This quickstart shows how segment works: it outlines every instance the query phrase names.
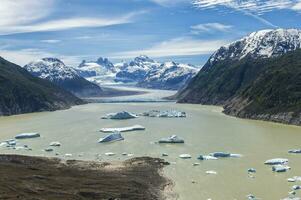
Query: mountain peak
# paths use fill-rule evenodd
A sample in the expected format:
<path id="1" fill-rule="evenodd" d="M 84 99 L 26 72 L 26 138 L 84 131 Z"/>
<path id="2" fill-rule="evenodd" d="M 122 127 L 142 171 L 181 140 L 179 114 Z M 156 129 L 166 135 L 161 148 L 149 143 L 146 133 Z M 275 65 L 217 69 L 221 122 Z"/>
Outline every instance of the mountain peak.
<path id="1" fill-rule="evenodd" d="M 60 59 L 52 57 L 44 57 L 46 58 L 42 58 L 41 60 L 47 62 L 53 62 L 51 63 L 57 62 L 62 64 L 65 65 Z"/>
<path id="2" fill-rule="evenodd" d="M 248 56 L 254 58 L 264 58 L 275 57 L 296 49 L 301 48 L 301 30 L 295 29 L 268 29 L 254 32 L 243 38 L 220 48 L 212 55 L 206 65 L 213 65 L 218 61 L 230 59 L 231 60 L 239 60 L 243 58 Z"/>
<path id="3" fill-rule="evenodd" d="M 133 60 L 136 62 L 154 62 L 154 60 L 150 58 L 146 55 L 141 55 L 137 57 Z"/>

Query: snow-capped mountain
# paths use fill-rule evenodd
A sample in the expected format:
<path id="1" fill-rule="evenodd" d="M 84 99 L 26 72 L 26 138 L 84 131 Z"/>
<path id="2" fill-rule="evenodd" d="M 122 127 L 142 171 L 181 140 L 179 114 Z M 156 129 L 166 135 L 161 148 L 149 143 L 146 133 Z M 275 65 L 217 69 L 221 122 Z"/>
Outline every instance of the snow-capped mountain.
<path id="1" fill-rule="evenodd" d="M 40 78 L 48 80 L 61 87 L 73 93 L 78 96 L 97 96 L 101 94 L 102 90 L 99 86 L 95 84 L 88 81 L 82 77 L 78 75 L 78 72 L 74 68 L 67 66 L 60 60 L 56 58 L 44 58 L 39 60 L 31 62 L 23 67 L 33 75 Z"/>
<path id="2" fill-rule="evenodd" d="M 77 73 L 81 76 L 85 78 L 90 81 L 99 83 L 100 84 L 105 84 L 114 82 L 115 77 L 116 73 L 120 70 L 114 66 L 112 62 L 110 62 L 107 58 L 103 58 L 101 57 L 96 61 L 88 61 L 83 60 L 81 64 L 76 68 Z"/>
<path id="3" fill-rule="evenodd" d="M 149 88 L 166 89 L 171 90 L 175 90 L 181 88 L 186 85 L 188 81 L 198 73 L 199 69 L 191 65 L 187 64 L 181 64 L 173 62 L 166 62 L 162 64 L 159 67 L 151 69 L 146 75 L 144 79 L 138 83 L 138 86 Z"/>
<path id="4" fill-rule="evenodd" d="M 172 62 L 161 63 L 152 59 L 145 55 L 141 55 L 128 62 L 123 61 L 119 63 L 113 64 L 106 58 L 100 58 L 96 61 L 87 62 L 83 61 L 76 69 L 77 73 L 88 80 L 102 85 L 121 84 L 128 84 L 135 85 L 141 87 L 160 89 L 170 89 L 172 90 L 181 88 L 185 84 L 186 84 L 199 70 L 191 65 Z"/>
<path id="5" fill-rule="evenodd" d="M 120 82 L 127 82 L 125 83 L 132 82 L 139 82 L 145 79 L 146 75 L 150 70 L 155 69 L 160 67 L 161 63 L 155 61 L 144 55 L 142 55 L 137 57 L 132 61 L 128 63 L 123 63 L 123 65 L 120 64 L 118 65 L 120 70 L 116 75 L 115 81 Z"/>
<path id="6" fill-rule="evenodd" d="M 222 47 L 215 52 L 210 58 L 205 66 L 208 67 L 213 65 L 222 60 L 228 60 L 226 59 L 235 60 L 239 60 L 245 57 L 249 56 L 253 58 L 264 58 L 275 57 L 283 54 L 287 52 L 295 50 L 301 47 L 301 30 L 293 29 L 277 29 L 273 30 L 263 30 L 251 33 L 251 34 L 243 38 L 228 45 Z"/>

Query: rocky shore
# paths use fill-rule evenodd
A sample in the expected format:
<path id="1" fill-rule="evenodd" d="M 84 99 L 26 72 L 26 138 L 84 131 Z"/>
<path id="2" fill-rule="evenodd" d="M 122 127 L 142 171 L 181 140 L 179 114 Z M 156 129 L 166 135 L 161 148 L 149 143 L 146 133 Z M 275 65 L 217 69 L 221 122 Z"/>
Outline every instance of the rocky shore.
<path id="1" fill-rule="evenodd" d="M 63 199 L 67 200 L 82 199 L 153 199 L 165 199 L 167 198 L 164 192 L 172 186 L 171 181 L 162 176 L 162 168 L 169 163 L 157 158 L 143 157 L 130 159 L 123 162 L 110 163 L 106 162 L 83 161 L 73 160 L 62 160 L 55 158 L 34 157 L 17 155 L 0 155 L 0 199 Z"/>

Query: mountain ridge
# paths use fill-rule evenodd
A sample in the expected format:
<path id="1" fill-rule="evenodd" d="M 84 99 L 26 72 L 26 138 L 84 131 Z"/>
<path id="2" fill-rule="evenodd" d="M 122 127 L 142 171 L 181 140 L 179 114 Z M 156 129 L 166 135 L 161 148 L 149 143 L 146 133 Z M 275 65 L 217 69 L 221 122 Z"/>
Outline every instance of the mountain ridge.
<path id="1" fill-rule="evenodd" d="M 213 54 L 208 61 L 200 71 L 183 90 L 179 91 L 174 97 L 178 99 L 178 103 L 197 103 L 209 105 L 217 105 L 224 106 L 226 114 L 244 118 L 259 119 L 298 125 L 301 125 L 301 118 L 300 113 L 301 109 L 301 105 L 297 99 L 301 99 L 300 87 L 301 73 L 301 51 L 299 47 L 301 43 L 301 31 L 293 29 L 286 30 L 281 29 L 260 31 L 261 35 L 267 35 L 258 38 L 261 40 L 254 43 L 262 45 L 262 41 L 270 41 L 270 34 L 279 33 L 281 39 L 284 34 L 287 38 L 289 33 L 294 40 L 285 40 L 293 43 L 283 43 L 284 40 L 280 39 L 270 43 L 273 48 L 266 46 L 263 47 L 273 50 L 263 55 L 259 49 L 263 49 L 261 45 L 257 46 L 254 51 L 250 51 L 246 55 L 239 44 L 247 38 L 254 36 L 256 39 L 256 32 L 240 40 L 231 43 L 227 51 L 222 47 Z M 286 80 L 291 79 L 291 82 Z"/>
<path id="2" fill-rule="evenodd" d="M 47 81 L 33 76 L 24 69 L 17 65 L 8 61 L 1 57 L 0 58 L 0 115 L 10 115 L 46 111 L 51 111 L 69 108 L 74 105 L 79 105 L 85 103 L 85 102 L 66 91 L 61 89 Z"/>

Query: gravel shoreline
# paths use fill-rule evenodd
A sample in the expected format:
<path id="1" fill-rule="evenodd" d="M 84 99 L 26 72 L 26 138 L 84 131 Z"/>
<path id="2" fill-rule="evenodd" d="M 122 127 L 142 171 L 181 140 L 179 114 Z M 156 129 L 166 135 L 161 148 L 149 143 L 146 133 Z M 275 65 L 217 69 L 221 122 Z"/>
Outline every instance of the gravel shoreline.
<path id="1" fill-rule="evenodd" d="M 164 193 L 171 194 L 172 182 L 164 176 L 162 171 L 165 165 L 170 164 L 162 159 L 157 158 L 143 157 L 134 158 L 121 162 L 103 162 L 70 160 L 63 160 L 56 158 L 37 157 L 16 155 L 0 155 L 0 199 L 63 199 L 67 200 L 76 199 L 155 199 L 159 200 L 169 198 Z"/>

